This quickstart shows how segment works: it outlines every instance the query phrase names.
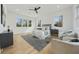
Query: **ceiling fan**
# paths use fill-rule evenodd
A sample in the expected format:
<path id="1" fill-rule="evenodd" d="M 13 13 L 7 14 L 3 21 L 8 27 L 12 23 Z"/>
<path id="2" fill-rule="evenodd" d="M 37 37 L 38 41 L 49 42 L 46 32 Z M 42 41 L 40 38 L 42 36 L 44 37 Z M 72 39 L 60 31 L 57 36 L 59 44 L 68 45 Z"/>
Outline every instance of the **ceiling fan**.
<path id="1" fill-rule="evenodd" d="M 37 13 L 38 13 L 38 10 L 42 7 L 36 7 L 33 9 L 28 9 L 34 11 Z"/>

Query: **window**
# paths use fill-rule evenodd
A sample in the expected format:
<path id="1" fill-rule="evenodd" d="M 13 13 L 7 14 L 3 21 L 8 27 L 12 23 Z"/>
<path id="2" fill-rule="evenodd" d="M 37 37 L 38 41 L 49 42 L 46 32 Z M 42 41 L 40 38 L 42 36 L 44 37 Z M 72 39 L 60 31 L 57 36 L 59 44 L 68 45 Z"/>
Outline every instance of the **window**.
<path id="1" fill-rule="evenodd" d="M 55 16 L 54 19 L 55 23 L 54 21 L 54 26 L 58 27 L 62 27 L 63 25 L 63 16 Z"/>
<path id="2" fill-rule="evenodd" d="M 22 18 L 19 16 L 17 16 L 16 19 L 16 25 L 17 27 L 21 27 L 22 25 Z"/>
<path id="3" fill-rule="evenodd" d="M 31 20 L 23 19 L 22 17 L 18 16 L 16 18 L 16 27 L 31 27 L 32 25 L 32 21 Z"/>

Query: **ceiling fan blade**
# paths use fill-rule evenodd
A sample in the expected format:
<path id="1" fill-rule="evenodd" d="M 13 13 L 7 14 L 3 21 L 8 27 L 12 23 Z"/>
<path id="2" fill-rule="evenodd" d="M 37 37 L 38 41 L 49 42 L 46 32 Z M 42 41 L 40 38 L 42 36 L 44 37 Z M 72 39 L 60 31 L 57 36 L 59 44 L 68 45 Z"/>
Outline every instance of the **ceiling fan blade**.
<path id="1" fill-rule="evenodd" d="M 38 10 L 42 7 L 37 7 L 39 8 L 35 8 Z"/>

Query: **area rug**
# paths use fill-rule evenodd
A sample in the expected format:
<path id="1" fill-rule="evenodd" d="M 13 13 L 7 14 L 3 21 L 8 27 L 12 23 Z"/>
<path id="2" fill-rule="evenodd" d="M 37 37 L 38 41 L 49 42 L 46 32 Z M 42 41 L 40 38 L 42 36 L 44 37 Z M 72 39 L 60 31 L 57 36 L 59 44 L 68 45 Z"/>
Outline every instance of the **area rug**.
<path id="1" fill-rule="evenodd" d="M 45 46 L 46 48 L 46 46 L 49 42 L 48 43 L 49 38 L 45 39 L 38 39 L 38 38 L 31 35 L 22 35 L 23 39 L 26 41 L 37 50 L 39 51 L 43 49 Z"/>

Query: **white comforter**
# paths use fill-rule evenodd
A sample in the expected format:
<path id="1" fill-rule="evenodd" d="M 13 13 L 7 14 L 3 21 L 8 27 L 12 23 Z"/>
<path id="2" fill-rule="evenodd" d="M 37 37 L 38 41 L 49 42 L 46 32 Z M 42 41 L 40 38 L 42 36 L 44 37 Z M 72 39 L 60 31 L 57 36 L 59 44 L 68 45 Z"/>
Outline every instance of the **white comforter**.
<path id="1" fill-rule="evenodd" d="M 33 36 L 35 36 L 40 39 L 44 39 L 50 36 L 50 31 L 48 30 L 42 31 L 44 30 L 34 30 L 33 32 Z"/>

